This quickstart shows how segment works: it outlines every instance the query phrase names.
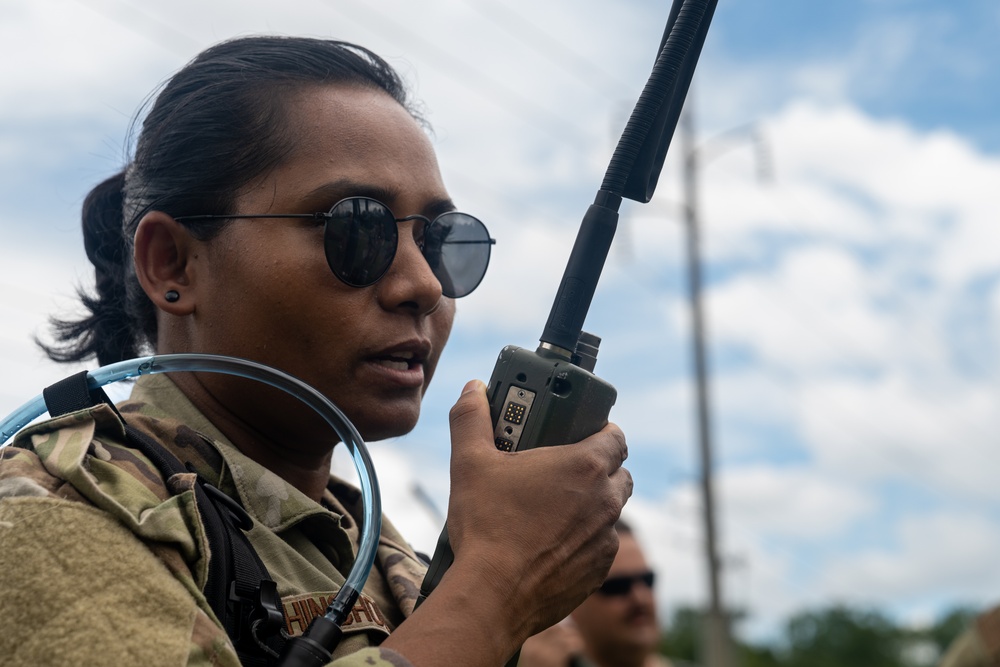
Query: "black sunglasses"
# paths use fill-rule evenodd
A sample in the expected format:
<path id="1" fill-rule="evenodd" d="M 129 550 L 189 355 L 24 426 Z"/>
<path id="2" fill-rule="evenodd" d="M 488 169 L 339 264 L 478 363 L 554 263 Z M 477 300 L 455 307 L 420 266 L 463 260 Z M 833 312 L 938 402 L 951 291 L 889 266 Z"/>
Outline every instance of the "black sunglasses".
<path id="1" fill-rule="evenodd" d="M 333 273 L 343 282 L 354 287 L 366 287 L 374 284 L 387 272 L 395 257 L 398 241 L 397 223 L 412 220 L 423 220 L 426 224 L 417 241 L 423 255 L 441 285 L 443 295 L 452 298 L 463 297 L 474 291 L 485 275 L 489 263 L 491 247 L 495 242 L 482 222 L 473 216 L 458 212 L 446 212 L 431 220 L 419 214 L 397 219 L 388 207 L 375 199 L 364 197 L 349 197 L 339 201 L 328 211 L 309 214 L 261 214 L 193 215 L 175 217 L 177 221 L 254 218 L 310 218 L 324 221 L 324 250 L 327 262 Z"/>
<path id="2" fill-rule="evenodd" d="M 655 579 L 655 575 L 652 571 L 649 571 L 638 574 L 613 577 L 607 579 L 596 592 L 601 595 L 611 597 L 627 596 L 631 591 L 634 585 L 642 582 L 647 587 L 652 589 Z"/>

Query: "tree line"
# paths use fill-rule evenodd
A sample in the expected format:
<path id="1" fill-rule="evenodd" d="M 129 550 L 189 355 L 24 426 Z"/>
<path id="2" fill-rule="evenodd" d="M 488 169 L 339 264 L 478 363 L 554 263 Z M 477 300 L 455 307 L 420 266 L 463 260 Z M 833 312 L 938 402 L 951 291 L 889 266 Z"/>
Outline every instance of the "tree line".
<path id="1" fill-rule="evenodd" d="M 972 622 L 980 610 L 969 607 L 958 607 L 942 615 L 930 626 L 918 629 L 900 626 L 880 611 L 835 605 L 827 608 L 805 611 L 795 614 L 786 621 L 779 636 L 767 643 L 736 641 L 737 667 L 932 667 L 951 642 Z M 660 652 L 674 660 L 679 665 L 699 663 L 700 612 L 692 608 L 680 608 L 674 614 L 661 639 Z"/>

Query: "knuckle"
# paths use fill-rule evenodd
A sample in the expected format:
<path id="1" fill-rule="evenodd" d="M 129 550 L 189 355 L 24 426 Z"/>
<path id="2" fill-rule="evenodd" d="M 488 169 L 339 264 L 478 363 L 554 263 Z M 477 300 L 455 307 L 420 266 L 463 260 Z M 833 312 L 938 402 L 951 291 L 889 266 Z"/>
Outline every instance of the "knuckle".
<path id="1" fill-rule="evenodd" d="M 603 580 L 611 566 L 617 554 L 620 544 L 617 532 L 611 524 L 603 534 L 599 543 L 598 552 L 598 558 L 602 561 L 604 572 L 601 579 Z"/>
<path id="2" fill-rule="evenodd" d="M 621 471 L 622 470 L 625 475 L 625 483 L 626 499 L 632 496 L 634 488 L 634 480 L 632 475 L 628 469 L 622 467 Z"/>
<path id="3" fill-rule="evenodd" d="M 604 524 L 611 526 L 617 521 L 620 516 L 623 507 L 623 503 L 619 497 L 615 494 L 607 494 L 601 501 L 598 508 L 599 517 Z"/>
<path id="4" fill-rule="evenodd" d="M 588 478 L 597 478 L 606 477 L 607 473 L 607 465 L 604 457 L 595 451 L 589 451 L 577 458 L 577 464 L 582 474 Z"/>
<path id="5" fill-rule="evenodd" d="M 615 442 L 621 453 L 623 462 L 628 456 L 628 447 L 626 438 L 624 433 L 616 424 L 610 424 L 609 433 Z"/>

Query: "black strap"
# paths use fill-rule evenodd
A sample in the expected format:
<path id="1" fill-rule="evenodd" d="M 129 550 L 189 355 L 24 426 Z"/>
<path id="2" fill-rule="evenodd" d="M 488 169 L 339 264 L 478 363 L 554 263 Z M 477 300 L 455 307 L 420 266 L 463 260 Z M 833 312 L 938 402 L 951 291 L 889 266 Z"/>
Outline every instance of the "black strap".
<path id="1" fill-rule="evenodd" d="M 204 594 L 232 640 L 243 665 L 253 667 L 269 665 L 270 657 L 260 644 L 286 627 L 281 603 L 274 583 L 244 531 L 252 528 L 254 522 L 239 503 L 199 476 L 194 491 L 210 548 L 209 571 Z M 190 472 L 173 455 L 145 433 L 127 424 L 125 430 L 131 444 L 144 453 L 161 471 L 171 475 L 181 472 Z M 275 653 L 281 646 L 276 647 L 269 646 Z"/>
<path id="2" fill-rule="evenodd" d="M 213 611 L 223 624 L 235 647 L 242 664 L 248 667 L 266 667 L 280 651 L 283 640 L 280 634 L 285 625 L 282 607 L 275 583 L 244 532 L 252 528 L 253 521 L 240 504 L 200 476 L 194 488 L 198 509 L 204 525 L 210 551 L 208 578 L 203 592 Z M 58 382 L 43 390 L 43 396 L 50 415 L 54 417 L 95 406 L 102 403 L 109 405 L 122 420 L 129 443 L 144 454 L 167 479 L 176 474 L 190 471 L 169 451 L 145 433 L 126 423 L 102 388 L 89 389 L 87 371 L 83 371 Z"/>
<path id="3" fill-rule="evenodd" d="M 43 397 L 50 416 L 55 417 L 92 407 L 102 403 L 108 404 L 121 419 L 120 413 L 101 387 L 91 389 L 88 384 L 88 371 L 81 371 L 55 383 L 43 390 Z"/>

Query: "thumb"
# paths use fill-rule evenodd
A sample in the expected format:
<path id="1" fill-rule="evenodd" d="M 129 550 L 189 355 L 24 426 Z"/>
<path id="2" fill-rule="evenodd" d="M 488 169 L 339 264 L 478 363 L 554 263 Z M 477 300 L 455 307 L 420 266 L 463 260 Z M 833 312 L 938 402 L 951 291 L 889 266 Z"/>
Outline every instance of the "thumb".
<path id="1" fill-rule="evenodd" d="M 460 397 L 449 413 L 450 427 L 453 453 L 458 453 L 472 447 L 480 448 L 485 443 L 492 443 L 493 439 L 492 422 L 490 416 L 490 410 L 486 395 L 486 387 L 480 380 L 472 380 L 466 384 Z"/>

